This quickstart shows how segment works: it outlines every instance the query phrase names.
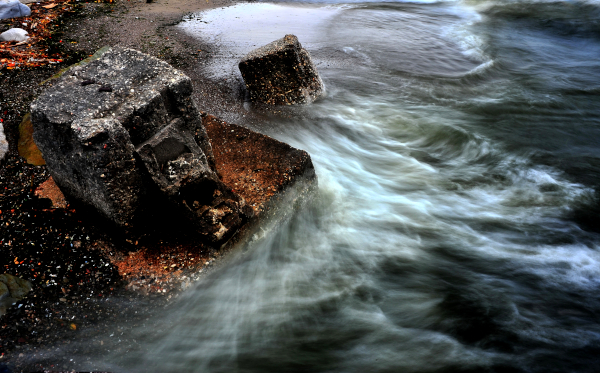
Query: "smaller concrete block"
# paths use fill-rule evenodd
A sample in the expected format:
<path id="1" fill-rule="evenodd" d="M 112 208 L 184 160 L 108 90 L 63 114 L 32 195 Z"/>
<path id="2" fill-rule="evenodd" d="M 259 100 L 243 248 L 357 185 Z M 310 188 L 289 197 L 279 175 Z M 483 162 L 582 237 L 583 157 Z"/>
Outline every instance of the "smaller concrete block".
<path id="1" fill-rule="evenodd" d="M 175 122 L 189 149 L 195 154 L 202 154 L 210 169 L 214 162 L 211 146 L 202 131 L 200 113 L 191 98 L 192 84 L 189 78 L 164 62 L 135 50 L 115 47 L 105 51 L 99 58 L 84 65 L 73 67 L 59 78 L 51 88 L 38 97 L 31 107 L 31 116 L 34 129 L 34 138 L 56 183 L 70 201 L 92 206 L 110 220 L 121 226 L 129 226 L 139 210 L 148 191 L 148 186 L 144 182 L 146 175 L 143 164 L 137 164 L 135 149 Z M 164 152 L 168 146 L 156 144 L 154 154 L 160 159 L 172 156 Z M 200 141 L 195 145 L 194 136 Z"/>
<path id="2" fill-rule="evenodd" d="M 285 37 L 252 51 L 240 61 L 239 68 L 252 101 L 275 105 L 307 104 L 313 101 L 323 93 L 323 83 L 317 72 L 308 52 L 302 47 L 295 35 L 286 35 Z"/>

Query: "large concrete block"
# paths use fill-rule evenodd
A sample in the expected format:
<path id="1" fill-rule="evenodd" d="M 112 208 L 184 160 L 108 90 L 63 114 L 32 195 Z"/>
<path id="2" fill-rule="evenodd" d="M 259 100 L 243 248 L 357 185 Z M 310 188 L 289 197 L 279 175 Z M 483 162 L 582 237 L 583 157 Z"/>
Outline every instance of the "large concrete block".
<path id="1" fill-rule="evenodd" d="M 252 100 L 273 105 L 286 105 L 311 103 L 323 93 L 323 83 L 317 72 L 308 52 L 302 47 L 295 35 L 286 35 L 285 37 L 252 51 L 240 61 L 239 68 Z"/>
<path id="2" fill-rule="evenodd" d="M 207 201 L 209 208 L 216 209 L 214 194 L 228 194 L 215 172 L 213 153 L 199 112 L 191 98 L 192 86 L 190 79 L 164 62 L 134 50 L 114 47 L 88 65 L 73 67 L 31 105 L 35 140 L 56 183 L 67 197 L 91 206 L 119 226 L 130 226 L 142 211 L 142 206 L 155 203 L 169 206 L 173 216 L 162 216 L 167 220 L 180 215 L 181 210 L 189 212 L 188 201 Z M 223 216 L 213 219 L 211 232 L 227 226 L 227 231 L 219 235 L 201 233 L 210 241 L 217 242 L 226 237 L 229 230 L 238 226 Z M 230 198 L 237 203 L 230 209 L 236 220 L 243 220 L 244 199 L 234 195 Z M 195 210 L 190 219 L 197 217 L 193 225 L 205 227 Z M 189 195 L 202 192 L 207 195 Z M 203 188 L 193 187 L 202 184 Z"/>

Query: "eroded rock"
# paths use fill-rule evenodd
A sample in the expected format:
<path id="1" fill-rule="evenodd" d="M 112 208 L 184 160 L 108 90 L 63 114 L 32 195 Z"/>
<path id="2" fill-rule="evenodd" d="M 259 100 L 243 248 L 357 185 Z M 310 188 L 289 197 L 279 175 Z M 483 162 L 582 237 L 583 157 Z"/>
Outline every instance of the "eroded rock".
<path id="1" fill-rule="evenodd" d="M 323 93 L 323 83 L 308 53 L 301 45 L 295 35 L 286 35 L 285 37 L 252 51 L 240 61 L 239 68 L 252 101 L 275 105 L 307 104 L 313 101 Z"/>
<path id="2" fill-rule="evenodd" d="M 192 88 L 191 79 L 164 62 L 132 49 L 114 48 L 104 53 L 100 58 L 84 66 L 76 66 L 63 75 L 55 84 L 32 104 L 31 113 L 35 140 L 56 183 L 70 201 L 76 201 L 92 206 L 107 218 L 122 227 L 129 227 L 146 214 L 151 205 L 167 206 L 160 218 L 166 220 L 181 219 L 183 213 L 208 241 L 217 243 L 229 237 L 246 217 L 244 200 L 227 189 L 215 173 L 214 155 L 199 112 L 191 98 Z"/>

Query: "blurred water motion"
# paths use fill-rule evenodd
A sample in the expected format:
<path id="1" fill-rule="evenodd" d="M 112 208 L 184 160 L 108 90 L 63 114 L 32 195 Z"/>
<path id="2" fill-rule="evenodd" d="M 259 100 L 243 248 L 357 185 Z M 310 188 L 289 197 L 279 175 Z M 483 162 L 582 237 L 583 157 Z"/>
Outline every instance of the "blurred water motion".
<path id="1" fill-rule="evenodd" d="M 126 328 L 127 349 L 111 338 L 112 352 L 85 353 L 83 369 L 171 372 L 594 372 L 600 356 L 600 303 L 597 293 L 600 280 L 597 189 L 600 179 L 600 125 L 598 3 L 589 1 L 551 2 L 498 2 L 353 3 L 342 5 L 294 3 L 277 4 L 251 3 L 209 11 L 181 25 L 182 29 L 225 46 L 230 53 L 219 55 L 209 67 L 215 77 L 236 73 L 237 59 L 249 50 L 293 31 L 311 52 L 327 86 L 328 96 L 305 109 L 306 115 L 293 119 L 275 118 L 270 135 L 311 153 L 321 188 L 315 202 L 298 212 L 286 225 L 268 232 L 265 239 L 184 294 L 181 300 L 140 327 Z"/>

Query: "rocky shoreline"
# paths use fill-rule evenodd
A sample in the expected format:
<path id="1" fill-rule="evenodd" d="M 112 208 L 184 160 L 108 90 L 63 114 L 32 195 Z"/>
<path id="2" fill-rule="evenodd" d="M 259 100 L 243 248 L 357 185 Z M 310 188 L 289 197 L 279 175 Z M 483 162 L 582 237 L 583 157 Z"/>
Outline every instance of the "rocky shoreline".
<path id="1" fill-rule="evenodd" d="M 78 15 L 61 25 L 62 38 L 71 42 L 65 44 L 64 53 L 75 56 L 91 54 L 100 47 L 116 45 L 135 48 L 166 61 L 190 76 L 194 87 L 194 100 L 203 113 L 203 122 L 209 134 L 224 182 L 237 189 L 258 212 L 257 217 L 249 222 L 221 249 L 199 244 L 191 236 L 155 235 L 133 240 L 114 233 L 107 225 L 93 223 L 94 217 L 87 216 L 67 205 L 57 205 L 50 197 L 56 192 L 45 166 L 32 166 L 18 155 L 19 124 L 30 103 L 49 83 L 38 85 L 63 67 L 58 66 L 2 73 L 0 83 L 16 89 L 2 92 L 4 126 L 11 149 L 0 167 L 0 185 L 4 192 L 0 198 L 0 225 L 2 229 L 0 259 L 5 273 L 32 279 L 33 291 L 0 319 L 0 365 L 15 371 L 53 369 L 52 364 L 29 366 L 26 357 L 37 349 L 67 343 L 85 330 L 110 327 L 110 320 L 118 316 L 119 308 L 114 306 L 115 299 L 129 299 L 135 303 L 152 303 L 151 308 L 167 303 L 182 289 L 220 264 L 224 255 L 260 238 L 256 233 L 260 226 L 284 219 L 289 211 L 278 206 L 293 206 L 308 198 L 316 186 L 314 171 L 307 154 L 246 128 L 258 128 L 271 109 L 245 110 L 238 81 L 213 81 L 202 75 L 200 66 L 215 47 L 186 36 L 174 26 L 189 12 L 232 4 L 226 1 L 199 3 L 187 0 L 146 2 L 120 0 L 110 4 L 86 4 Z M 250 146 L 260 150 L 259 156 L 247 157 L 240 156 Z M 270 159 L 270 157 L 287 151 L 288 159 Z M 283 115 L 292 115 L 295 109 L 290 107 Z"/>

